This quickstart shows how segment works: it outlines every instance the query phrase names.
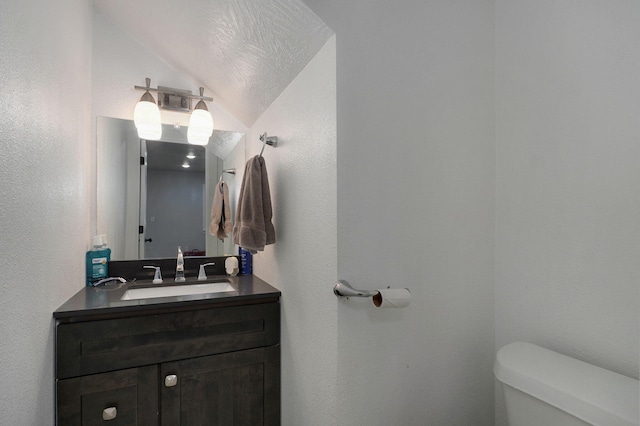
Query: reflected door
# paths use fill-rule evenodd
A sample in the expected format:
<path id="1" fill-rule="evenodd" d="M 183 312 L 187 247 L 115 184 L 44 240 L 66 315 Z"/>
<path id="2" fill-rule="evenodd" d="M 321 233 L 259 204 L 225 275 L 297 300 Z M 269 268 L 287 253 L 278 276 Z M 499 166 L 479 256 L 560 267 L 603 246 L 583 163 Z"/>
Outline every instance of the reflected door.
<path id="1" fill-rule="evenodd" d="M 138 241 L 138 259 L 145 259 L 145 243 L 147 242 L 146 233 L 146 212 L 147 190 L 146 181 L 147 183 L 147 157 L 146 140 L 140 140 L 140 175 L 139 218 Z M 149 239 L 149 243 L 153 240 Z"/>
<path id="2" fill-rule="evenodd" d="M 190 151 L 183 153 L 185 145 L 167 142 L 153 141 L 146 141 L 146 166 L 142 166 L 141 173 L 141 218 L 143 222 L 143 234 L 139 237 L 144 243 L 144 254 L 141 258 L 155 258 L 176 257 L 177 247 L 181 246 L 185 255 L 204 255 L 206 248 L 204 222 L 205 209 L 203 188 L 205 184 L 204 155 L 204 147 L 187 147 Z M 193 152 L 194 159 L 187 158 L 188 152 Z"/>

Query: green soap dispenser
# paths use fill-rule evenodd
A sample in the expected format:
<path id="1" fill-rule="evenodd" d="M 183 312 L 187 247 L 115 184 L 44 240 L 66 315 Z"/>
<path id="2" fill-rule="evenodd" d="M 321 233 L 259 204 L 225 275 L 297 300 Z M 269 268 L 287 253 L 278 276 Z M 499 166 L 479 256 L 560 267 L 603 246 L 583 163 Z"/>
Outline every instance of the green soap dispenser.
<path id="1" fill-rule="evenodd" d="M 108 277 L 108 262 L 110 261 L 111 249 L 107 248 L 102 235 L 98 235 L 93 237 L 93 249 L 86 253 L 86 286 L 93 286 L 93 283 L 101 279 Z"/>

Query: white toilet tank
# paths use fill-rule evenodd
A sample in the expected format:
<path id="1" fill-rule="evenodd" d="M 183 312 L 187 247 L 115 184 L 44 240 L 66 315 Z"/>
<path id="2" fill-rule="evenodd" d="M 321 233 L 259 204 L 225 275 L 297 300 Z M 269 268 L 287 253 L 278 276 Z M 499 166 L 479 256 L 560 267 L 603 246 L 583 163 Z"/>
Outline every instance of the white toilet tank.
<path id="1" fill-rule="evenodd" d="M 494 368 L 495 377 L 503 384 L 509 426 L 639 426 L 639 381 L 529 343 L 517 342 L 502 347 L 497 353 Z"/>

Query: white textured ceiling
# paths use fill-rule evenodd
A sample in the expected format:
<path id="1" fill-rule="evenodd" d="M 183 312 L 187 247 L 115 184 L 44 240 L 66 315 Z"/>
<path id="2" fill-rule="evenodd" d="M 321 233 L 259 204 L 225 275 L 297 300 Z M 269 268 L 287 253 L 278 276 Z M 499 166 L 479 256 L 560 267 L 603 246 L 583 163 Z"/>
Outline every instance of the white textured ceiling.
<path id="1" fill-rule="evenodd" d="M 204 93 L 249 127 L 279 95 L 315 55 L 333 33 L 310 9 L 299 0 L 94 0 L 95 7 L 139 42 L 175 69 L 201 83 L 215 93 Z M 163 82 L 155 82 L 154 87 Z"/>

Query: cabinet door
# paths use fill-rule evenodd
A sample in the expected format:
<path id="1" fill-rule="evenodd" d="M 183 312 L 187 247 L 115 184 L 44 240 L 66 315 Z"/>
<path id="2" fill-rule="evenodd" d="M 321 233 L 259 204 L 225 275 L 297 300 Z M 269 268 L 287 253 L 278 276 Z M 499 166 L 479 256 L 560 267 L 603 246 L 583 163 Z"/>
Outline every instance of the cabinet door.
<path id="1" fill-rule="evenodd" d="M 129 426 L 134 425 L 146 426 L 158 424 L 158 366 L 148 366 L 61 380 L 57 380 L 57 424 L 61 426 L 125 425 Z"/>
<path id="2" fill-rule="evenodd" d="M 204 357 L 162 364 L 161 369 L 162 386 L 161 395 L 162 406 L 161 421 L 162 426 L 231 426 L 280 425 L 280 368 L 279 345 L 273 346 Z"/>

